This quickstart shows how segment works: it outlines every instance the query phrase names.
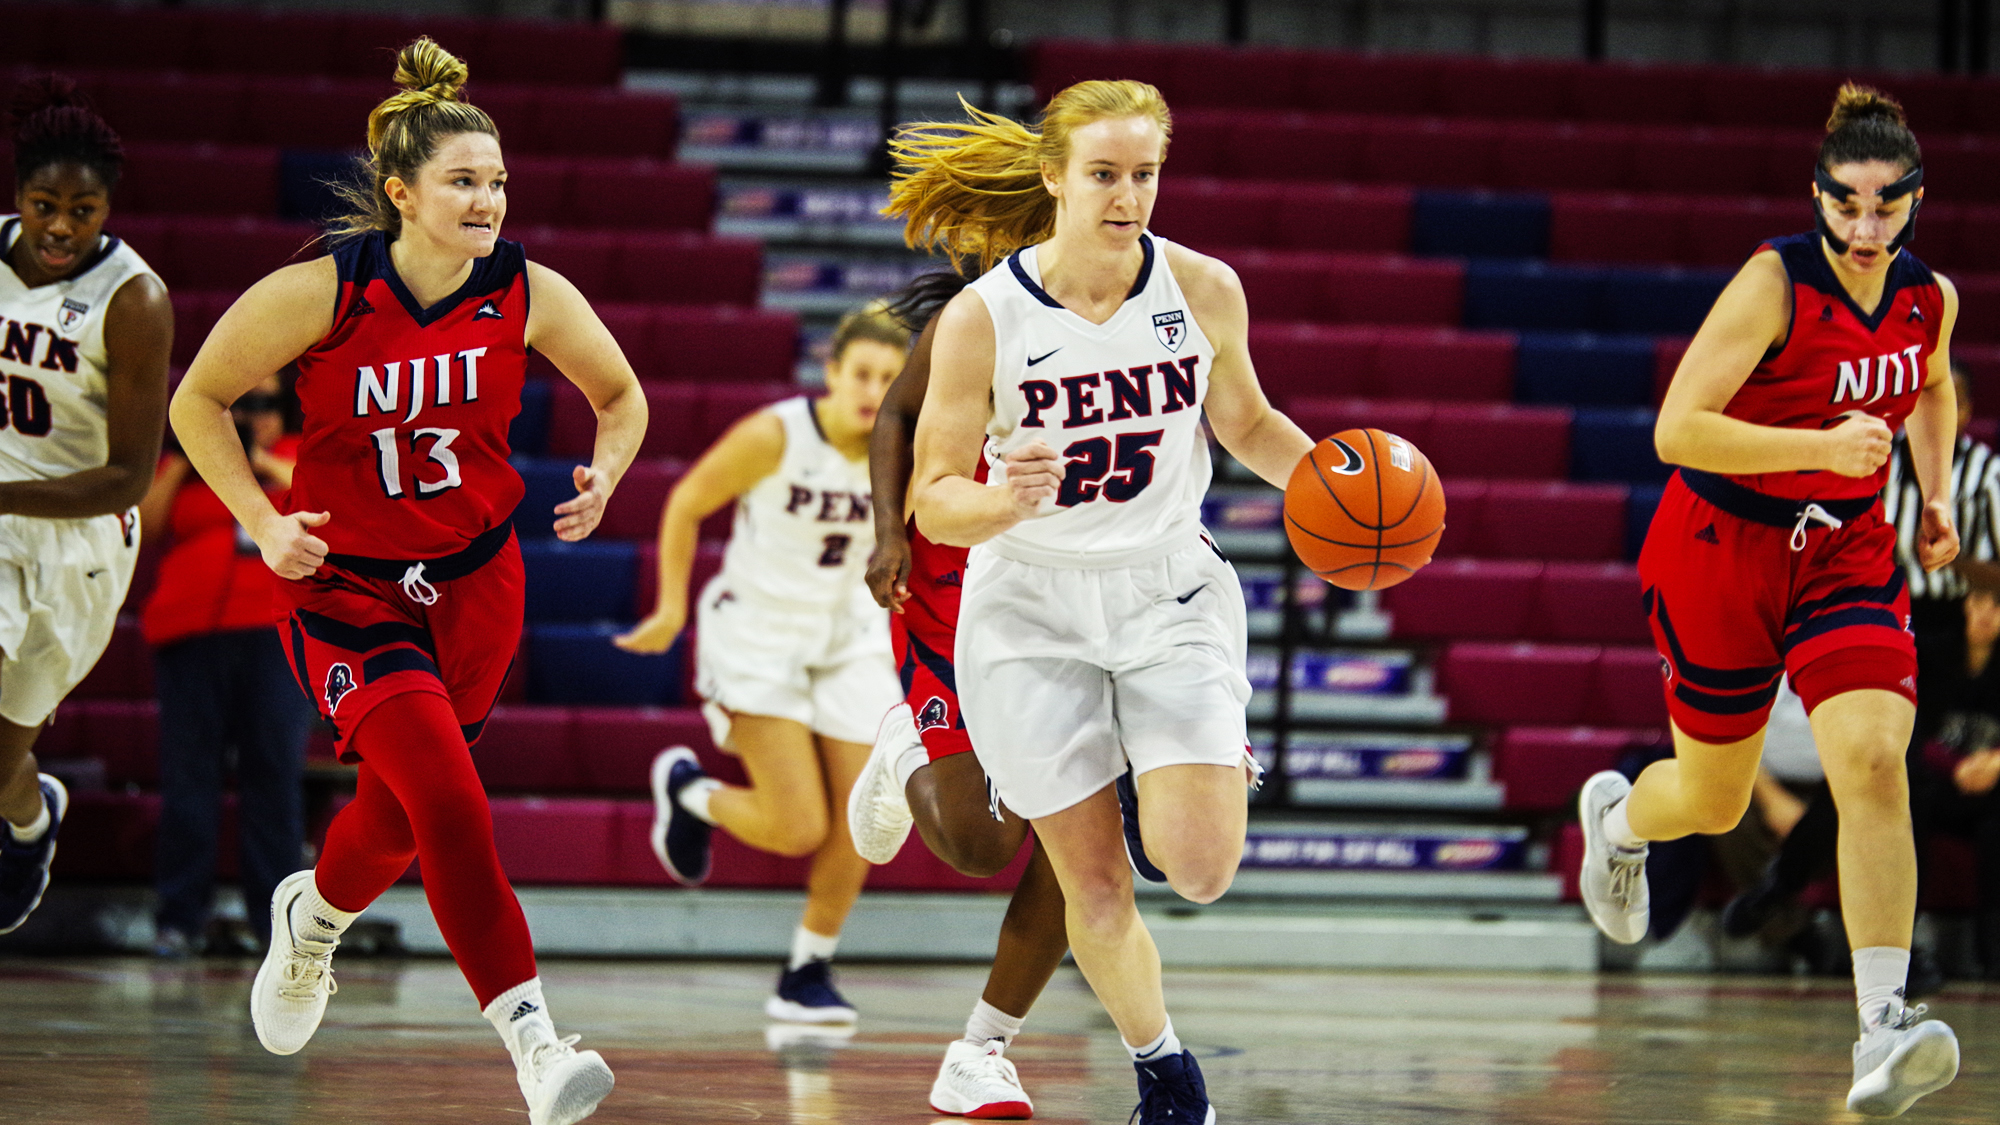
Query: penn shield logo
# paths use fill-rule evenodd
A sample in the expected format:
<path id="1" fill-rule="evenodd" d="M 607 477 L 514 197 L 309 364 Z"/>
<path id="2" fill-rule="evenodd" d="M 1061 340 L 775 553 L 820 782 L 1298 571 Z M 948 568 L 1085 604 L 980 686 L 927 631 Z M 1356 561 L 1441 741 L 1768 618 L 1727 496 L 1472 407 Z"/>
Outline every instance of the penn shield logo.
<path id="1" fill-rule="evenodd" d="M 473 319 L 505 319 L 503 314 L 492 299 L 487 299 L 474 314 Z"/>
<path id="2" fill-rule="evenodd" d="M 1153 315 L 1152 320 L 1156 335 L 1170 352 L 1177 352 L 1185 340 L 1185 311 L 1176 310 L 1171 312 Z"/>
<path id="3" fill-rule="evenodd" d="M 933 696 L 924 705 L 917 717 L 917 727 L 920 732 L 933 729 L 943 729 L 949 726 L 947 704 L 939 697 Z"/>
<path id="4" fill-rule="evenodd" d="M 342 698 L 355 688 L 351 667 L 345 663 L 335 663 L 329 668 L 326 678 L 324 692 L 329 716 L 335 714 Z"/>
<path id="5" fill-rule="evenodd" d="M 82 320 L 89 310 L 90 305 L 70 298 L 64 298 L 57 317 L 59 326 L 63 332 L 72 331 Z"/>
<path id="6" fill-rule="evenodd" d="M 1342 464 L 1326 466 L 1327 470 L 1337 475 L 1358 475 L 1365 467 L 1365 463 L 1358 451 L 1346 442 L 1338 438 L 1328 439 L 1335 450 L 1345 458 Z"/>

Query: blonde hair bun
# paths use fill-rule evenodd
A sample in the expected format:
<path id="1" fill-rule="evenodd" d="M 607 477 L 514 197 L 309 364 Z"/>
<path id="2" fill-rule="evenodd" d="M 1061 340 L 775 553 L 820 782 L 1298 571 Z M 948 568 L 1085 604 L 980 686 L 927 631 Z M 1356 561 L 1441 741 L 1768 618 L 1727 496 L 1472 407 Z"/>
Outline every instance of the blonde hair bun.
<path id="1" fill-rule="evenodd" d="M 394 82 L 404 90 L 442 100 L 457 100 L 459 91 L 468 79 L 469 70 L 466 64 L 426 35 L 404 46 L 398 54 Z"/>
<path id="2" fill-rule="evenodd" d="M 1884 119 L 1896 125 L 1908 127 L 1904 109 L 1898 102 L 1880 90 L 1850 82 L 1842 85 L 1838 91 L 1832 111 L 1826 125 L 1826 131 L 1830 134 L 1851 123 L 1871 119 Z"/>

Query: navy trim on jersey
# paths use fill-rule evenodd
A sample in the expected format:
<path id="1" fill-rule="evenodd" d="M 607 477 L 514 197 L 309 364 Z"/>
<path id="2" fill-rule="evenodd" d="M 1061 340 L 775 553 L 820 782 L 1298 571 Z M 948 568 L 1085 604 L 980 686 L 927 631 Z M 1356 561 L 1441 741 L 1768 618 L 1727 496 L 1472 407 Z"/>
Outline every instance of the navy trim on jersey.
<path id="1" fill-rule="evenodd" d="M 831 444 L 818 417 L 815 404 L 819 400 L 807 399 L 806 404 L 807 414 L 817 435 L 822 442 L 830 446 Z"/>
<path id="2" fill-rule="evenodd" d="M 355 574 L 383 581 L 400 582 L 411 566 L 421 561 L 425 568 L 424 579 L 431 581 L 450 581 L 472 574 L 494 558 L 509 541 L 513 533 L 513 515 L 511 512 L 504 520 L 478 535 L 459 551 L 449 555 L 423 560 L 381 559 L 355 555 L 329 553 L 325 560 L 327 564 Z"/>
<path id="3" fill-rule="evenodd" d="M 103 241 L 96 251 L 78 268 L 71 273 L 43 284 L 50 285 L 78 280 L 102 263 L 120 248 L 122 241 L 114 235 L 100 234 Z M 8 268 L 12 271 L 11 250 L 18 237 L 16 230 L 20 225 L 20 220 L 18 216 L 8 219 L 4 225 L 0 225 L 0 259 L 4 259 Z"/>
<path id="4" fill-rule="evenodd" d="M 1873 314 L 1864 313 L 1835 274 L 1821 248 L 1821 237 L 1816 231 L 1769 240 L 1766 244 L 1778 252 L 1789 278 L 1795 285 L 1803 284 L 1829 297 L 1838 298 L 1871 333 L 1879 329 L 1900 290 L 1936 284 L 1932 271 L 1905 248 L 1899 251 L 1889 267 L 1882 295 Z M 1797 311 L 1794 307 L 1793 321 L 1796 325 Z"/>
<path id="5" fill-rule="evenodd" d="M 1023 287 L 1043 305 L 1061 310 L 1066 307 L 1051 296 L 1029 275 L 1020 261 L 1020 250 L 1007 259 L 1010 270 Z M 1155 259 L 1153 240 L 1143 231 L 1139 239 L 1142 250 L 1142 264 L 1133 284 L 1123 300 L 1130 301 L 1144 292 L 1150 279 Z"/>
<path id="6" fill-rule="evenodd" d="M 1794 529 L 1809 506 L 1817 506 L 1843 522 L 1859 518 L 1875 507 L 1880 498 L 1875 495 L 1844 499 L 1798 500 L 1768 495 L 1742 485 L 1722 475 L 1683 467 L 1676 470 L 1682 481 L 1696 496 L 1724 512 L 1739 519 L 1779 529 Z"/>
<path id="7" fill-rule="evenodd" d="M 492 253 L 475 261 L 471 273 L 458 290 L 428 308 L 420 304 L 395 269 L 389 251 L 387 232 L 371 231 L 366 234 L 341 241 L 333 249 L 340 282 L 350 282 L 360 289 L 376 278 L 383 280 L 419 327 L 427 327 L 453 312 L 466 300 L 504 288 L 518 274 L 525 275 L 525 256 L 520 244 L 499 238 Z"/>

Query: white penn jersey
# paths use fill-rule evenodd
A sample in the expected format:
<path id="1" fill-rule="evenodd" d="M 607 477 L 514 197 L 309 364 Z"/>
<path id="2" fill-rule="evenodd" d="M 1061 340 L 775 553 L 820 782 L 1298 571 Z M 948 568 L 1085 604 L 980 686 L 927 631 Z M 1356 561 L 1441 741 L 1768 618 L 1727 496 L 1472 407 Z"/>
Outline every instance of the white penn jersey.
<path id="1" fill-rule="evenodd" d="M 114 295 L 125 282 L 141 274 L 157 276 L 136 252 L 113 236 L 103 235 L 93 256 L 69 278 L 31 289 L 6 265 L 0 262 L 0 374 L 5 383 L 0 426 L 0 480 L 52 479 L 103 466 L 108 462 L 107 374 L 108 358 L 104 337 L 105 313 Z M 0 256 L 10 252 L 22 230 L 17 216 L 0 219 Z"/>
<path id="2" fill-rule="evenodd" d="M 1036 246 L 1023 249 L 970 285 L 983 299 L 994 326 L 993 417 L 986 430 L 989 484 L 1005 486 L 1004 456 L 1041 438 L 1062 457 L 1066 471 L 1057 496 L 1037 519 L 1025 520 L 987 542 L 999 554 L 1035 565 L 1098 567 L 1132 565 L 1185 547 L 1200 531 L 1200 503 L 1212 478 L 1206 442 L 1200 423 L 1214 353 L 1166 262 L 1167 240 L 1142 234 L 1143 265 L 1123 305 L 1103 325 L 1093 324 L 1055 301 L 1041 286 Z"/>
<path id="3" fill-rule="evenodd" d="M 730 593 L 780 605 L 833 610 L 875 606 L 865 587 L 865 570 L 875 542 L 868 460 L 850 460 L 826 440 L 807 396 L 783 400 L 767 408 L 784 424 L 785 447 L 779 468 L 739 497 L 721 574 Z"/>

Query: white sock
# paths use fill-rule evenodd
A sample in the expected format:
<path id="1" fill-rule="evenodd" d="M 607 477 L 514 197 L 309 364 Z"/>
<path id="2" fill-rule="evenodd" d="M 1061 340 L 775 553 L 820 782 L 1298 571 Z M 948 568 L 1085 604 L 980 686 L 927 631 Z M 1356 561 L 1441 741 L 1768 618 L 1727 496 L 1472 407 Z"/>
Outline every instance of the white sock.
<path id="1" fill-rule="evenodd" d="M 996 1046 L 1002 1054 L 1022 1028 L 1026 1017 L 1013 1017 L 982 999 L 976 1003 L 966 1027 L 965 1040 L 984 1047 Z"/>
<path id="2" fill-rule="evenodd" d="M 818 934 L 801 925 L 795 931 L 787 970 L 797 970 L 813 960 L 831 961 L 839 941 L 839 935 L 829 936 Z"/>
<path id="3" fill-rule="evenodd" d="M 1852 956 L 1858 1007 L 1863 1032 L 1881 1024 L 1901 1009 L 1909 969 L 1910 953 L 1908 949 L 1893 947 L 1868 947 L 1853 950 Z"/>
<path id="4" fill-rule="evenodd" d="M 1610 806 L 1603 815 L 1601 823 L 1606 836 L 1614 846 L 1624 850 L 1635 851 L 1646 848 L 1649 842 L 1634 833 L 1627 818 L 1629 796 Z"/>
<path id="5" fill-rule="evenodd" d="M 520 1032 L 531 1026 L 539 1026 L 552 1041 L 555 1037 L 538 976 L 506 991 L 489 1003 L 482 1011 L 482 1015 L 496 1030 L 519 1062 L 519 1044 Z"/>
<path id="6" fill-rule="evenodd" d="M 1151 1062 L 1164 1058 L 1179 1055 L 1183 1050 L 1169 1016 L 1164 1029 L 1156 1039 L 1142 1047 L 1136 1047 L 1128 1043 L 1124 1044 L 1135 1063 Z"/>
<path id="7" fill-rule="evenodd" d="M 715 823 L 710 811 L 710 799 L 714 792 L 722 788 L 723 783 L 712 778 L 703 777 L 687 784 L 678 794 L 677 802 L 682 809 L 711 825 Z"/>
<path id="8" fill-rule="evenodd" d="M 42 800 L 37 817 L 27 825 L 18 825 L 8 822 L 8 828 L 13 839 L 18 843 L 31 844 L 39 840 L 52 824 L 52 816 L 46 800 Z"/>
<path id="9" fill-rule="evenodd" d="M 341 910 L 327 902 L 319 893 L 315 880 L 294 902 L 292 909 L 292 921 L 295 932 L 301 937 L 317 941 L 336 941 L 361 913 Z"/>
<path id="10" fill-rule="evenodd" d="M 930 762 L 929 753 L 919 738 L 904 746 L 898 753 L 894 763 L 894 767 L 898 782 L 898 792 L 906 791 L 911 777 L 921 768 Z"/>

